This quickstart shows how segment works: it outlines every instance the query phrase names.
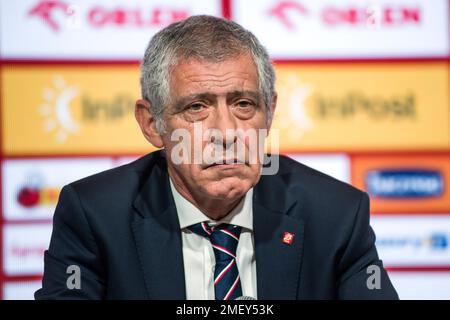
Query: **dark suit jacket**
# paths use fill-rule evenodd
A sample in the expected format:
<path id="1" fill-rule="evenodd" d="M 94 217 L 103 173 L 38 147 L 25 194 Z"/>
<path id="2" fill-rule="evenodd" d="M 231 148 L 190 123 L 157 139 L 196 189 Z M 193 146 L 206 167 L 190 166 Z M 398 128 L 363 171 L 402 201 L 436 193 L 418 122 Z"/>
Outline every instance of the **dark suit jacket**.
<path id="1" fill-rule="evenodd" d="M 130 164 L 82 179 L 63 187 L 55 213 L 50 247 L 45 253 L 45 268 L 42 288 L 35 293 L 35 299 L 186 299 L 181 234 L 176 209 L 170 188 L 164 152 L 158 150 Z M 374 244 L 375 236 L 369 224 L 369 200 L 366 194 L 346 184 L 285 157 L 280 157 L 280 168 L 277 175 L 263 176 L 254 189 L 253 208 L 254 237 L 256 257 L 258 299 L 393 299 L 397 295 L 378 257 Z M 381 266 L 381 289 L 368 289 L 366 283 L 369 275 L 366 268 L 370 265 Z M 81 271 L 81 289 L 68 289 L 66 283 L 71 273 L 66 273 L 68 265 L 78 265 Z M 295 234 L 293 243 L 289 245 L 282 242 L 284 231 Z"/>

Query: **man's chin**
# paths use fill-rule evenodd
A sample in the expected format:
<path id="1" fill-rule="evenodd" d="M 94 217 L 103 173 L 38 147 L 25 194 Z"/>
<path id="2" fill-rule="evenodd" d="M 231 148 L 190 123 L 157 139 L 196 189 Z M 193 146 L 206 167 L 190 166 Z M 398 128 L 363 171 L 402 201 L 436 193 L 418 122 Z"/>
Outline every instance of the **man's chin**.
<path id="1" fill-rule="evenodd" d="M 234 177 L 232 178 L 226 178 L 215 182 L 210 185 L 205 186 L 205 192 L 212 198 L 220 199 L 225 200 L 231 200 L 229 201 L 235 200 L 244 196 L 252 186 L 249 182 L 245 181 L 245 182 L 240 179 Z"/>

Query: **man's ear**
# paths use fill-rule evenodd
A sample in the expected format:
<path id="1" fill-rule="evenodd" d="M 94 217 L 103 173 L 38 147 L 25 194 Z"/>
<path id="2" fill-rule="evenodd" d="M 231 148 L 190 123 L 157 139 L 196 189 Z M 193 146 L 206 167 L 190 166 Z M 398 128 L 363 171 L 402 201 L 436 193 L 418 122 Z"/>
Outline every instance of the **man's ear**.
<path id="1" fill-rule="evenodd" d="M 277 102 L 277 93 L 275 92 L 273 97 L 271 105 L 272 117 L 268 123 L 267 125 L 268 133 L 269 134 L 272 123 L 275 113 Z"/>
<path id="2" fill-rule="evenodd" d="M 143 134 L 148 141 L 153 145 L 158 148 L 163 148 L 164 144 L 160 134 L 157 129 L 156 125 L 156 121 L 155 117 L 151 114 L 150 103 L 146 100 L 140 99 L 136 101 L 135 110 L 135 117 L 140 127 Z"/>

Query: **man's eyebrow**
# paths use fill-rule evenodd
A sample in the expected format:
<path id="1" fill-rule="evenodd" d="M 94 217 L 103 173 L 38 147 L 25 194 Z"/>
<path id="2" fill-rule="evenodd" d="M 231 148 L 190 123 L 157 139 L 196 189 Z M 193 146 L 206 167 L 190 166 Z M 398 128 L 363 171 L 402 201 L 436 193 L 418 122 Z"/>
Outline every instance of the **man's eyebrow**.
<path id="1" fill-rule="evenodd" d="M 188 104 L 196 100 L 203 100 L 213 102 L 217 100 L 217 95 L 213 93 L 207 92 L 201 92 L 203 93 L 198 93 L 186 96 L 181 97 L 173 103 L 172 113 L 176 113 L 181 112 Z M 226 98 L 228 102 L 235 99 L 243 97 L 248 97 L 254 99 L 256 103 L 258 102 L 261 97 L 260 93 L 256 91 L 244 90 L 245 91 L 236 90 L 226 93 Z"/>
<path id="2" fill-rule="evenodd" d="M 193 101 L 198 100 L 214 101 L 217 97 L 215 94 L 205 92 L 203 93 L 199 93 L 186 96 L 184 96 L 175 101 L 173 105 L 173 111 L 176 112 L 182 111 L 186 105 Z"/>
<path id="3" fill-rule="evenodd" d="M 261 97 L 261 95 L 260 93 L 256 91 L 247 90 L 241 91 L 237 90 L 235 91 L 234 91 L 227 93 L 227 101 L 232 100 L 238 98 L 244 97 L 248 97 L 254 99 L 256 103 L 258 103 Z"/>

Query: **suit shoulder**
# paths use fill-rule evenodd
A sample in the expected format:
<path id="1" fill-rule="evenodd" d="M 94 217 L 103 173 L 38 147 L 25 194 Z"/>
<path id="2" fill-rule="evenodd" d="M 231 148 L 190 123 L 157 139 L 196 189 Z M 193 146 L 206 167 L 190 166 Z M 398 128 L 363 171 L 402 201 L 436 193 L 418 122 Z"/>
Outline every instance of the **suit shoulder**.
<path id="1" fill-rule="evenodd" d="M 258 202 L 264 206 L 274 211 L 283 212 L 294 218 L 302 219 L 310 223 L 311 228 L 318 227 L 324 230 L 328 228 L 341 230 L 347 228 L 341 234 L 348 234 L 359 212 L 367 218 L 369 213 L 359 210 L 362 204 L 369 200 L 366 193 L 348 184 L 298 162 L 285 156 L 280 156 L 278 172 L 271 176 L 262 176 L 255 189 L 255 196 Z M 337 224 L 341 228 L 336 228 Z"/>
<path id="2" fill-rule="evenodd" d="M 360 199 L 364 192 L 351 185 L 301 163 L 294 160 L 286 156 L 280 156 L 280 166 L 278 176 L 286 183 L 288 188 L 301 188 L 302 190 L 307 189 L 311 192 L 316 192 L 324 197 L 336 195 L 335 196 L 355 198 Z"/>
<path id="3" fill-rule="evenodd" d="M 132 191 L 139 187 L 143 179 L 147 176 L 146 172 L 151 171 L 154 166 L 160 159 L 158 152 L 153 152 L 127 164 L 91 175 L 73 182 L 69 184 L 79 193 L 94 196 L 99 193 L 106 194 L 113 194 L 116 192 L 126 192 L 127 190 Z"/>

